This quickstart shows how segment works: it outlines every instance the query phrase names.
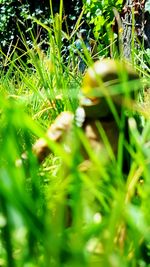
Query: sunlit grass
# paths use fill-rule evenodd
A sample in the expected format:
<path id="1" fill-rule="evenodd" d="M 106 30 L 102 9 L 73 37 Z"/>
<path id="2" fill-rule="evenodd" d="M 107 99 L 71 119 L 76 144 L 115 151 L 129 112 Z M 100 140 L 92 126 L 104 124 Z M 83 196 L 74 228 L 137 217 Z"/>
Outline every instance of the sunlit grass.
<path id="1" fill-rule="evenodd" d="M 20 267 L 51 266 L 57 267 L 104 266 L 118 267 L 123 266 L 148 266 L 150 260 L 149 256 L 150 232 L 149 226 L 150 222 L 149 207 L 150 188 L 149 169 L 150 158 L 149 133 L 150 127 L 149 118 L 145 117 L 143 133 L 139 133 L 138 128 L 134 119 L 130 119 L 130 143 L 124 143 L 131 158 L 130 168 L 126 174 L 123 173 L 120 161 L 115 159 L 111 147 L 100 124 L 96 124 L 105 144 L 111 161 L 109 165 L 104 155 L 97 157 L 95 153 L 91 148 L 82 130 L 74 126 L 73 130 L 67 138 L 66 145 L 71 148 L 71 153 L 66 147 L 59 143 L 55 143 L 49 140 L 48 145 L 52 152 L 43 163 L 39 164 L 32 150 L 32 145 L 37 138 L 46 138 L 45 131 L 61 111 L 68 110 L 74 113 L 78 105 L 79 90 L 82 82 L 82 76 L 78 69 L 71 66 L 73 55 L 70 51 L 69 63 L 65 65 L 61 56 L 60 33 L 58 29 L 61 17 L 55 19 L 55 38 L 53 38 L 52 29 L 48 29 L 50 36 L 50 49 L 46 55 L 36 43 L 31 50 L 26 44 L 27 54 L 27 64 L 21 60 L 9 59 L 7 72 L 2 73 L 0 81 L 0 118 L 1 122 L 0 135 L 0 149 L 1 153 L 0 162 L 0 266 Z M 86 50 L 85 57 L 85 62 L 91 64 L 92 60 Z M 29 158 L 21 163 L 21 155 L 26 151 Z M 85 151 L 89 159 L 83 163 Z M 136 114 L 136 104 L 134 109 L 128 113 Z M 123 155 L 122 142 L 119 157 Z"/>

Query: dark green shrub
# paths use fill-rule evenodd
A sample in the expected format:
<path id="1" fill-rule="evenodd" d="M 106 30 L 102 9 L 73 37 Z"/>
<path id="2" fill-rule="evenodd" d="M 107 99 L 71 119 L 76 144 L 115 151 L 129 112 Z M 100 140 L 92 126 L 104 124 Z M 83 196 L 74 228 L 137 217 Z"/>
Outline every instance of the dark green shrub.
<path id="1" fill-rule="evenodd" d="M 36 38 L 39 43 L 42 40 L 46 40 L 47 33 L 32 20 L 31 16 L 35 17 L 43 22 L 43 23 L 48 24 L 49 22 L 49 8 L 48 1 L 17 1 L 11 0 L 7 1 L 3 0 L 0 4 L 0 11 L 1 15 L 0 20 L 0 30 L 1 34 L 0 41 L 0 48 L 2 51 L 2 53 L 8 56 L 11 55 L 12 51 L 16 50 L 17 54 L 23 54 L 25 48 L 25 44 L 23 43 L 23 37 L 24 38 L 27 45 L 32 46 L 32 38 Z M 1 57 L 2 59 L 2 54 Z"/>
<path id="2" fill-rule="evenodd" d="M 46 25 L 50 26 L 51 22 L 50 15 L 50 4 L 48 0 L 39 1 L 33 1 L 27 0 L 17 1 L 11 0 L 7 1 L 3 0 L 0 3 L 0 30 L 1 34 L 0 41 L 0 48 L 3 52 L 6 56 L 6 54 L 10 55 L 16 45 L 18 54 L 21 48 L 21 54 L 25 48 L 22 38 L 23 33 L 24 38 L 27 43 L 27 45 L 32 46 L 32 38 L 36 39 L 38 43 L 42 41 L 42 48 L 46 49 L 47 47 L 46 43 L 48 39 L 46 31 L 40 26 L 35 23 L 32 19 L 32 16 L 39 20 Z M 75 24 L 77 19 L 81 12 L 82 6 L 82 0 L 78 1 L 64 1 L 64 14 L 66 14 L 66 24 L 64 21 L 63 27 L 64 32 L 68 30 L 71 32 Z M 55 1 L 52 1 L 53 11 L 54 13 L 59 12 L 59 0 Z M 66 27 L 67 23 L 67 28 Z"/>

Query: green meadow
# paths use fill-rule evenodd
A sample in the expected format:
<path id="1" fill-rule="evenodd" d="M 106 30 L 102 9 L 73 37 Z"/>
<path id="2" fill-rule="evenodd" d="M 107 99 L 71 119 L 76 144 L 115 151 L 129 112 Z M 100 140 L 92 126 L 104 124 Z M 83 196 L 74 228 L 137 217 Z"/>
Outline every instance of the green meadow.
<path id="1" fill-rule="evenodd" d="M 31 34 L 34 45 L 30 48 L 22 32 L 22 41 L 25 47 L 24 51 L 18 53 L 17 46 L 13 50 L 11 54 L 7 55 L 2 52 L 5 68 L 2 68 L 0 78 L 0 215 L 0 266 L 17 267 L 133 267 L 145 267 L 150 266 L 150 214 L 149 210 L 150 192 L 150 104 L 149 86 L 150 74 L 148 61 L 149 57 L 142 47 L 140 55 L 132 45 L 132 63 L 139 76 L 139 80 L 135 82 L 137 87 L 136 98 L 123 108 L 124 113 L 121 117 L 119 123 L 123 123 L 125 114 L 129 122 L 129 143 L 125 142 L 124 133 L 120 130 L 119 139 L 120 144 L 117 158 L 113 154 L 111 145 L 99 123 L 98 127 L 111 160 L 106 165 L 105 154 L 98 158 L 91 148 L 83 131 L 74 125 L 72 131 L 65 136 L 69 150 L 62 143 L 48 140 L 49 154 L 42 163 L 39 163 L 32 149 L 34 143 L 40 138 L 47 140 L 46 133 L 47 128 L 51 125 L 62 111 L 71 111 L 74 115 L 80 101 L 82 84 L 84 75 L 79 68 L 79 59 L 85 63 L 85 71 L 93 62 L 93 58 L 86 46 L 82 42 L 82 51 L 75 53 L 73 49 L 69 50 L 67 62 L 61 52 L 63 47 L 62 38 L 62 11 L 60 7 L 60 13 L 53 17 L 53 24 L 49 27 L 34 18 L 34 22 L 45 28 L 48 34 L 48 49 L 44 52 Z M 74 36 L 79 29 L 82 18 L 81 16 L 71 34 L 65 36 L 74 48 Z M 122 159 L 124 155 L 124 146 L 128 152 L 130 163 L 128 171 L 124 174 Z M 84 160 L 83 149 L 86 153 L 93 167 L 88 169 L 88 163 L 85 161 L 86 172 L 82 164 Z M 108 50 L 113 47 L 113 56 L 121 60 L 122 56 L 110 42 Z M 105 48 L 96 55 L 101 60 L 105 55 Z M 20 158 L 23 153 L 27 155 L 26 159 Z M 116 89 L 121 91 L 121 86 Z"/>

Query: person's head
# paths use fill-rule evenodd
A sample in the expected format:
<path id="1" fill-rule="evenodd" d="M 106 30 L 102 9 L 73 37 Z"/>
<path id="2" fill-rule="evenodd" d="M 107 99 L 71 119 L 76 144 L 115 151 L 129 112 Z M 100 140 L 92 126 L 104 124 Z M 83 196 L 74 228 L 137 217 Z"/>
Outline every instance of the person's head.
<path id="1" fill-rule="evenodd" d="M 112 101 L 117 107 L 118 110 L 120 108 L 124 99 L 133 97 L 135 90 L 139 85 L 137 81 L 139 78 L 139 76 L 132 66 L 128 62 L 122 61 L 106 58 L 108 59 L 97 60 L 92 66 L 88 68 L 83 79 L 81 90 L 82 95 L 80 100 L 80 104 L 85 110 L 87 117 L 93 117 L 97 118 L 104 117 L 110 114 L 111 112 L 109 103 Z"/>

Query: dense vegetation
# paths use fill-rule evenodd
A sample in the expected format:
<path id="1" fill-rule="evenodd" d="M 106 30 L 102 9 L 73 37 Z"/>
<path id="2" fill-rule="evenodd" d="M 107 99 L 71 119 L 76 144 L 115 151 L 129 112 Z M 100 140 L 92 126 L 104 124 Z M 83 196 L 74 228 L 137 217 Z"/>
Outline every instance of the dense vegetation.
<path id="1" fill-rule="evenodd" d="M 111 164 L 106 167 L 103 156 L 98 159 L 89 146 L 83 132 L 75 127 L 73 133 L 68 138 L 68 142 L 71 148 L 71 154 L 62 144 L 49 141 L 49 147 L 52 152 L 40 165 L 32 150 L 32 146 L 37 138 L 45 138 L 45 131 L 61 111 L 68 110 L 74 113 L 79 104 L 80 92 L 84 71 L 94 61 L 89 48 L 90 38 L 97 41 L 96 57 L 101 58 L 107 56 L 118 57 L 118 48 L 116 34 L 111 30 L 114 22 L 112 8 L 114 4 L 120 12 L 122 1 L 86 1 L 83 11 L 77 7 L 81 5 L 81 1 L 71 1 L 72 3 L 76 2 L 76 8 L 71 8 L 71 13 L 68 22 L 68 32 L 61 3 L 59 8 L 53 4 L 53 12 L 58 12 L 55 16 L 46 1 L 25 1 L 0 0 L 1 15 L 0 24 L 1 38 L 0 42 L 1 54 L 0 101 L 1 110 L 0 147 L 1 154 L 0 161 L 0 266 L 19 267 L 46 267 L 50 266 L 55 267 L 105 266 L 116 267 L 145 267 L 150 265 L 150 216 L 149 209 L 150 187 L 150 177 L 149 173 L 150 163 L 150 148 L 149 144 L 150 132 L 149 107 L 150 103 L 149 90 L 149 50 L 145 51 L 141 45 L 138 52 L 132 50 L 132 62 L 140 76 L 140 90 L 137 97 L 136 102 L 129 102 L 126 113 L 131 116 L 130 125 L 130 144 L 125 144 L 131 159 L 130 167 L 126 176 L 121 169 L 119 160 L 114 160 L 113 155 Z M 82 160 L 81 145 L 86 151 L 95 168 L 87 172 L 83 172 L 81 164 Z M 79 36 L 80 31 L 86 29 L 86 39 L 84 44 Z M 21 161 L 21 155 L 26 151 L 27 159 Z M 105 140 L 111 156 L 111 145 Z M 67 214 L 69 207 L 72 211 L 71 218 Z M 124 152 L 123 148 L 118 153 L 121 158 Z M 81 61 L 85 66 L 81 72 Z M 75 17 L 72 16 L 75 9 Z"/>

